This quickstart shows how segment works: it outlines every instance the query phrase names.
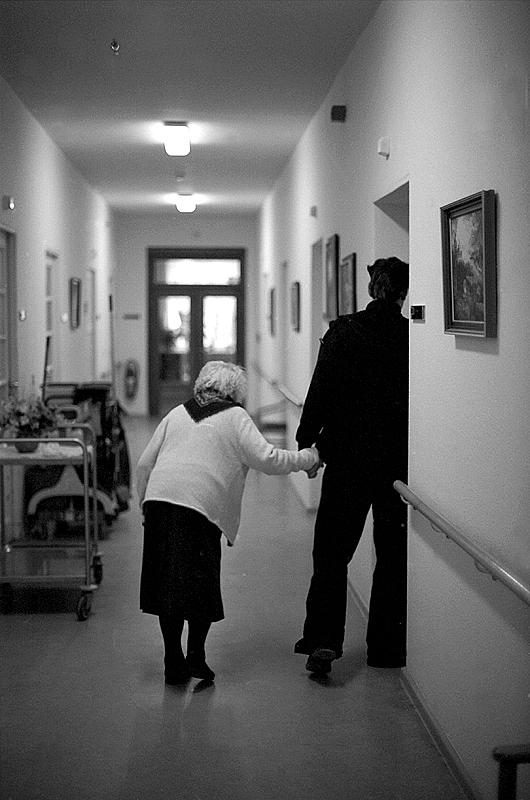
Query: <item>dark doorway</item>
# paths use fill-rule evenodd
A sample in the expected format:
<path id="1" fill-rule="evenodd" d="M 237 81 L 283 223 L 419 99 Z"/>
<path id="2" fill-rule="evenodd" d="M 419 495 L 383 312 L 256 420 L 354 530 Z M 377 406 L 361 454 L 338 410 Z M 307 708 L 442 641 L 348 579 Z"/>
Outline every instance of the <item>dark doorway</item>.
<path id="1" fill-rule="evenodd" d="M 196 377 L 204 363 L 211 360 L 221 360 L 244 364 L 244 249 L 194 248 L 149 248 L 148 253 L 149 286 L 149 410 L 151 415 L 163 416 L 173 407 L 191 397 Z"/>

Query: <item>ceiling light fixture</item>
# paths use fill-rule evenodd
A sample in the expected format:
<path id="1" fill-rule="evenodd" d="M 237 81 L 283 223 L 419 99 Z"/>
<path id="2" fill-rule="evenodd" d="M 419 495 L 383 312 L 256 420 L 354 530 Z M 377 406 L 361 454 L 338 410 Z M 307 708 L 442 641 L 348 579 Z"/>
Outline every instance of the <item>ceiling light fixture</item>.
<path id="1" fill-rule="evenodd" d="M 179 212 L 186 213 L 193 213 L 196 209 L 196 202 L 192 194 L 178 194 L 176 201 L 176 207 Z"/>
<path id="2" fill-rule="evenodd" d="M 186 156 L 190 151 L 190 137 L 187 123 L 183 122 L 164 122 L 164 147 L 168 156 Z"/>

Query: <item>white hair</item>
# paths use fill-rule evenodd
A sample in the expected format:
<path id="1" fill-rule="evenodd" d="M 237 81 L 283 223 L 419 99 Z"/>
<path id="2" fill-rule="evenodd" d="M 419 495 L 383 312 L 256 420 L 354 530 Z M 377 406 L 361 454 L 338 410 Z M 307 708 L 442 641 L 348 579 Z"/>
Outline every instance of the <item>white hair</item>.
<path id="1" fill-rule="evenodd" d="M 194 385 L 194 395 L 198 402 L 204 403 L 214 399 L 230 399 L 237 403 L 242 403 L 246 397 L 247 387 L 247 380 L 245 370 L 240 366 L 229 362 L 219 361 L 209 361 L 202 367 Z"/>

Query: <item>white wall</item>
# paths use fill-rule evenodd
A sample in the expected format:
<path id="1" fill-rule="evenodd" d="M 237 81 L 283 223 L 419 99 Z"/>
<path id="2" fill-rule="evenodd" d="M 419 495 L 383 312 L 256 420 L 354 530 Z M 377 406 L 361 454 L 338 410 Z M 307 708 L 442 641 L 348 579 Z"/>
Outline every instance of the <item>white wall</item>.
<path id="1" fill-rule="evenodd" d="M 175 211 L 175 215 L 153 216 L 117 214 L 116 218 L 116 268 L 114 285 L 117 376 L 118 396 L 128 412 L 135 415 L 148 414 L 148 372 L 147 367 L 148 329 L 148 281 L 147 252 L 149 247 L 217 247 L 244 248 L 246 252 L 246 336 L 245 346 L 249 380 L 248 410 L 252 413 L 256 408 L 258 387 L 256 374 L 250 366 L 257 358 L 258 348 L 257 284 L 256 219 L 251 216 L 220 216 L 210 217 L 200 211 L 192 216 L 180 215 Z M 123 397 L 123 365 L 130 358 L 137 360 L 140 366 L 139 390 L 135 400 L 129 401 Z M 123 320 L 123 314 L 139 313 L 140 318 L 136 320 Z"/>
<path id="2" fill-rule="evenodd" d="M 7 85 L 0 77 L 0 195 L 14 196 L 16 203 L 15 211 L 0 210 L 0 224 L 16 235 L 16 282 L 17 308 L 26 310 L 26 320 L 17 322 L 18 364 L 21 391 L 39 391 L 43 373 L 45 348 L 45 251 L 52 251 L 58 255 L 56 317 L 68 312 L 68 282 L 70 277 L 78 277 L 84 282 L 86 269 L 93 268 L 96 272 L 98 299 L 97 307 L 99 332 L 96 359 L 98 377 L 110 376 L 106 298 L 112 261 L 112 222 L 110 212 L 102 197 L 87 184 Z M 73 332 L 67 323 L 58 323 L 58 340 L 53 343 L 58 354 L 55 380 L 70 381 L 90 380 L 92 376 L 86 371 L 90 363 L 85 332 L 86 320 L 82 320 L 81 327 Z"/>
<path id="3" fill-rule="evenodd" d="M 268 286 L 276 282 L 278 266 L 285 259 L 302 285 L 302 335 L 288 334 L 290 389 L 303 397 L 311 374 L 309 362 L 310 247 L 317 238 L 340 234 L 342 254 L 357 251 L 360 308 L 367 302 L 365 265 L 380 255 L 375 201 L 410 181 L 410 226 L 411 302 L 426 304 L 426 322 L 411 325 L 410 486 L 428 503 L 522 578 L 530 580 L 529 545 L 530 381 L 529 177 L 528 60 L 530 52 L 530 5 L 522 2 L 402 0 L 383 3 L 358 43 L 267 200 L 261 218 L 262 308 Z M 495 798 L 496 766 L 490 754 L 495 745 L 528 740 L 529 722 L 527 609 L 503 587 L 478 574 L 462 552 L 443 541 L 414 512 L 410 520 L 409 579 L 409 654 L 406 674 L 479 798 Z M 499 338 L 488 341 L 444 335 L 439 210 L 442 205 L 490 187 L 498 193 Z M 362 601 L 368 603 L 372 562 L 368 532 L 351 568 L 350 577 Z M 347 123 L 330 123 L 330 107 L 336 103 L 348 105 Z M 379 137 L 390 136 L 391 154 L 387 161 L 376 154 Z M 264 361 L 273 365 L 275 342 L 264 340 Z M 319 207 L 316 219 L 308 213 L 312 205 Z M 522 795 L 528 791 L 523 768 Z M 300 491 L 306 503 L 311 501 L 308 491 Z"/>

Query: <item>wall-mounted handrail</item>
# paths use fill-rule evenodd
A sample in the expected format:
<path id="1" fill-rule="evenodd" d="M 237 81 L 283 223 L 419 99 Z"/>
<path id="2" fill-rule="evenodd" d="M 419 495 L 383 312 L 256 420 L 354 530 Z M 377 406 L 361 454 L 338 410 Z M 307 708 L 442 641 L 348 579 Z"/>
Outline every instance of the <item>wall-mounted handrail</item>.
<path id="1" fill-rule="evenodd" d="M 530 605 L 530 588 L 486 552 L 476 545 L 446 520 L 427 505 L 402 481 L 396 480 L 393 485 L 394 489 L 401 495 L 402 499 L 429 520 L 433 529 L 442 533 L 458 545 L 473 559 L 478 570 L 490 574 L 492 579 L 500 581 L 528 605 Z"/>
<path id="2" fill-rule="evenodd" d="M 284 399 L 297 408 L 302 410 L 303 402 L 296 397 L 289 389 L 282 384 L 266 375 L 261 369 L 256 362 L 252 362 L 252 366 L 259 376 L 264 380 L 274 389 L 284 397 Z"/>

